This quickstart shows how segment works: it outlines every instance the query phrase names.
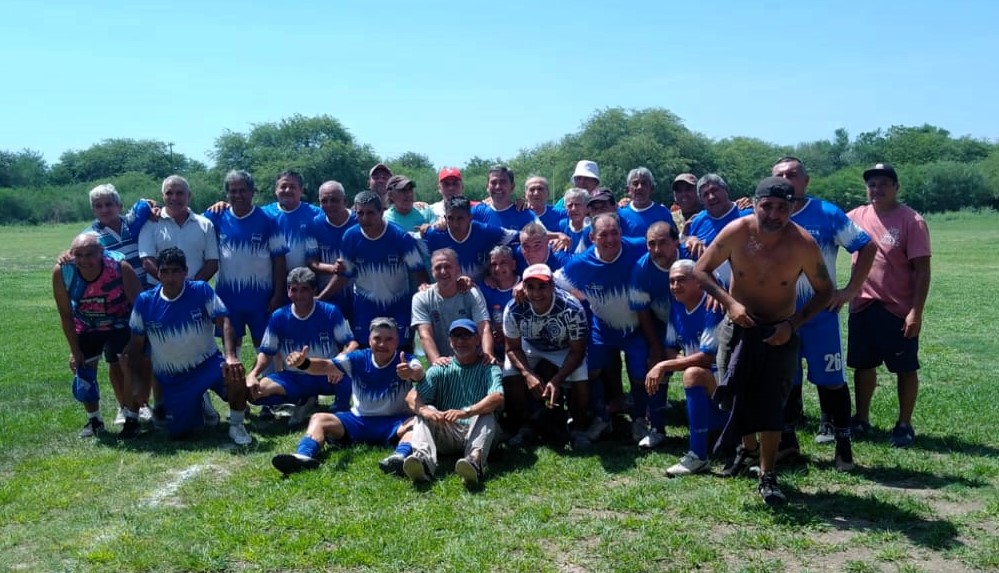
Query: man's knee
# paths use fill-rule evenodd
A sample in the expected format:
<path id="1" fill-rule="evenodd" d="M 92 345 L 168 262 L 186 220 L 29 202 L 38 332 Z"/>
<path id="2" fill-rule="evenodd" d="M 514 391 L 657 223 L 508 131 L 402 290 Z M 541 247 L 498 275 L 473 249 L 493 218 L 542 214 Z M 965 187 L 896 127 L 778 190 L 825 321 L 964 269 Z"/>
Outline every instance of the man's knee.
<path id="1" fill-rule="evenodd" d="M 709 370 L 699 367 L 689 367 L 683 371 L 682 376 L 683 387 L 688 388 L 699 387 L 712 388 L 715 384 L 714 374 Z"/>

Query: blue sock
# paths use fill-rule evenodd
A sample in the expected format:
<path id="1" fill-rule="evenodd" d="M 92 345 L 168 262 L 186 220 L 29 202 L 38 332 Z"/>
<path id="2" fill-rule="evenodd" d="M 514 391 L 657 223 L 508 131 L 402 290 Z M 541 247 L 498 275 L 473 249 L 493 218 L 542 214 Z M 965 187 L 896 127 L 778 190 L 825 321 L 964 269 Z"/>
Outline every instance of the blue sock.
<path id="1" fill-rule="evenodd" d="M 400 442 L 396 447 L 394 453 L 406 457 L 412 454 L 413 450 L 411 443 L 407 442 Z"/>
<path id="2" fill-rule="evenodd" d="M 711 415 L 710 414 L 711 404 L 705 388 L 698 386 L 684 389 L 686 400 L 686 405 L 689 423 L 690 437 L 690 450 L 702 460 L 708 459 L 708 434 Z"/>
<path id="3" fill-rule="evenodd" d="M 300 441 L 297 448 L 296 453 L 307 456 L 311 458 L 316 458 L 322 447 L 322 444 L 314 440 L 306 434 Z"/>

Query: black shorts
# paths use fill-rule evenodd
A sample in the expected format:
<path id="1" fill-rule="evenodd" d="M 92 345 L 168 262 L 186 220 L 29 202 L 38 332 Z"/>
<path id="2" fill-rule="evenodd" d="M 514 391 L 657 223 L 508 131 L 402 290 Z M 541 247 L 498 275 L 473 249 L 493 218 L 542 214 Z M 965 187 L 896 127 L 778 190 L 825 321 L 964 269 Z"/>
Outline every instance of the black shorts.
<path id="1" fill-rule="evenodd" d="M 889 312 L 881 302 L 874 302 L 860 311 L 849 315 L 848 322 L 848 342 L 847 365 L 855 369 L 872 369 L 884 363 L 887 369 L 893 373 L 917 372 L 920 366 L 918 358 L 918 336 L 913 338 L 905 338 L 903 334 L 904 320 Z"/>
<path id="2" fill-rule="evenodd" d="M 124 353 L 130 339 L 131 333 L 129 327 L 103 331 L 85 332 L 77 336 L 80 348 L 85 360 L 89 361 L 99 357 L 102 352 L 106 361 L 110 364 L 119 362 L 119 355 Z"/>

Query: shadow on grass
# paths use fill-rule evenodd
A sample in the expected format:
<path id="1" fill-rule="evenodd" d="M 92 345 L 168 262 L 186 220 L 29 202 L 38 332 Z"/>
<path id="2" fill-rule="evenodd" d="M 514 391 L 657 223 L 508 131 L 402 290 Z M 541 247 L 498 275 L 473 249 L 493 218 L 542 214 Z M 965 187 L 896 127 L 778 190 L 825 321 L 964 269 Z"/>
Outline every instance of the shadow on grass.
<path id="1" fill-rule="evenodd" d="M 932 434 L 917 434 L 916 440 L 910 449 L 917 451 L 921 450 L 944 454 L 957 453 L 964 455 L 996 458 L 999 457 L 999 448 L 979 443 L 969 442 L 956 436 Z M 864 443 L 888 443 L 890 436 L 890 430 L 885 430 L 874 428 L 869 432 L 853 438 L 855 442 Z"/>
<path id="2" fill-rule="evenodd" d="M 273 440 L 261 438 L 254 434 L 254 441 L 246 446 L 238 446 L 231 441 L 228 435 L 228 423 L 223 423 L 215 427 L 203 427 L 179 438 L 171 438 L 165 431 L 145 428 L 137 437 L 130 439 L 121 439 L 117 433 L 103 432 L 98 438 L 103 445 L 162 456 L 172 456 L 182 452 L 190 452 L 227 451 L 234 455 L 262 452 L 269 452 L 274 450 Z"/>

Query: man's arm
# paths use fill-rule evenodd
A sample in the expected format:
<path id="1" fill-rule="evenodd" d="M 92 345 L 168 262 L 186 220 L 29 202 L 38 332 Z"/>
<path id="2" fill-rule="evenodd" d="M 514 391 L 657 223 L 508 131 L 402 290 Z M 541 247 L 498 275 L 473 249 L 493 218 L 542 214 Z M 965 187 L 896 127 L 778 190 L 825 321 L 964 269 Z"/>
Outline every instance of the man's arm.
<path id="1" fill-rule="evenodd" d="M 438 363 L 438 360 L 442 358 L 441 354 L 435 343 L 433 333 L 433 328 L 431 324 L 426 323 L 416 325 L 421 344 L 426 354 L 428 361 L 431 365 Z"/>
<path id="2" fill-rule="evenodd" d="M 586 347 L 586 339 L 569 340 L 569 351 L 564 361 L 559 369 L 549 382 L 559 389 L 561 385 L 582 363 L 585 359 Z M 557 396 L 553 396 L 553 401 L 557 399 Z"/>
<path id="3" fill-rule="evenodd" d="M 284 254 L 271 257 L 271 262 L 273 281 L 274 284 L 271 298 L 268 305 L 268 312 L 270 313 L 283 305 L 286 288 L 286 283 L 287 267 L 286 258 Z"/>
<path id="4" fill-rule="evenodd" d="M 126 262 L 123 261 L 120 263 L 123 283 L 123 290 L 130 305 L 134 305 L 135 302 L 142 290 L 141 285 L 133 268 Z"/>
<path id="5" fill-rule="evenodd" d="M 738 222 L 727 226 L 723 229 L 712 243 L 702 254 L 695 264 L 694 275 L 704 290 L 724 307 L 734 321 L 735 310 L 741 310 L 741 314 L 749 321 L 745 324 L 738 323 L 743 326 L 752 326 L 753 322 L 746 314 L 745 309 L 722 286 L 712 273 L 731 256 L 731 246 L 736 238 L 735 226 L 742 227 Z"/>
<path id="6" fill-rule="evenodd" d="M 872 267 L 877 251 L 877 246 L 872 240 L 858 251 L 856 262 L 852 265 L 850 279 L 843 289 L 837 290 L 832 298 L 827 310 L 834 312 L 838 312 L 842 306 L 854 298 L 865 281 Z"/>
<path id="7" fill-rule="evenodd" d="M 763 342 L 776 346 L 785 344 L 794 332 L 829 305 L 835 291 L 835 287 L 821 253 L 818 247 L 811 238 L 803 235 L 808 240 L 799 248 L 803 259 L 802 272 L 806 277 L 813 289 L 814 293 L 811 299 L 789 318 L 777 324 L 773 334 Z"/>
<path id="8" fill-rule="evenodd" d="M 72 307 L 68 292 L 63 281 L 61 266 L 57 265 L 53 268 L 52 279 L 53 293 L 60 319 L 61 326 L 69 347 L 71 355 L 70 362 L 70 367 L 74 372 L 76 368 L 83 365 L 85 359 L 79 346 L 79 341 L 76 333 Z"/>
<path id="9" fill-rule="evenodd" d="M 481 333 L 481 339 L 480 343 L 484 358 L 488 360 L 490 364 L 494 363 L 498 360 L 494 352 L 494 344 L 491 325 L 489 319 L 478 322 L 478 327 Z"/>
<path id="10" fill-rule="evenodd" d="M 203 265 L 192 279 L 207 282 L 218 272 L 219 265 L 219 261 L 216 259 L 205 260 Z"/>
<path id="11" fill-rule="evenodd" d="M 132 332 L 126 351 L 127 361 L 130 374 L 128 378 L 132 387 L 133 395 L 144 395 L 146 391 L 147 380 L 143 374 L 143 361 L 146 336 Z"/>
<path id="12" fill-rule="evenodd" d="M 637 311 L 640 327 L 649 349 L 649 355 L 647 369 L 662 359 L 664 355 L 663 348 L 656 331 L 655 320 L 651 311 L 648 307 Z"/>
<path id="13" fill-rule="evenodd" d="M 522 340 L 519 336 L 514 338 L 506 337 L 506 354 L 514 368 L 518 370 L 524 378 L 528 390 L 535 398 L 540 399 L 542 396 L 544 388 L 544 383 L 529 366 L 529 362 L 523 350 L 522 344 Z"/>
<path id="14" fill-rule="evenodd" d="M 920 334 L 922 316 L 928 293 L 931 277 L 930 256 L 916 257 L 910 261 L 913 267 L 913 306 L 907 314 L 905 319 L 903 335 L 907 338 L 914 338 Z"/>

